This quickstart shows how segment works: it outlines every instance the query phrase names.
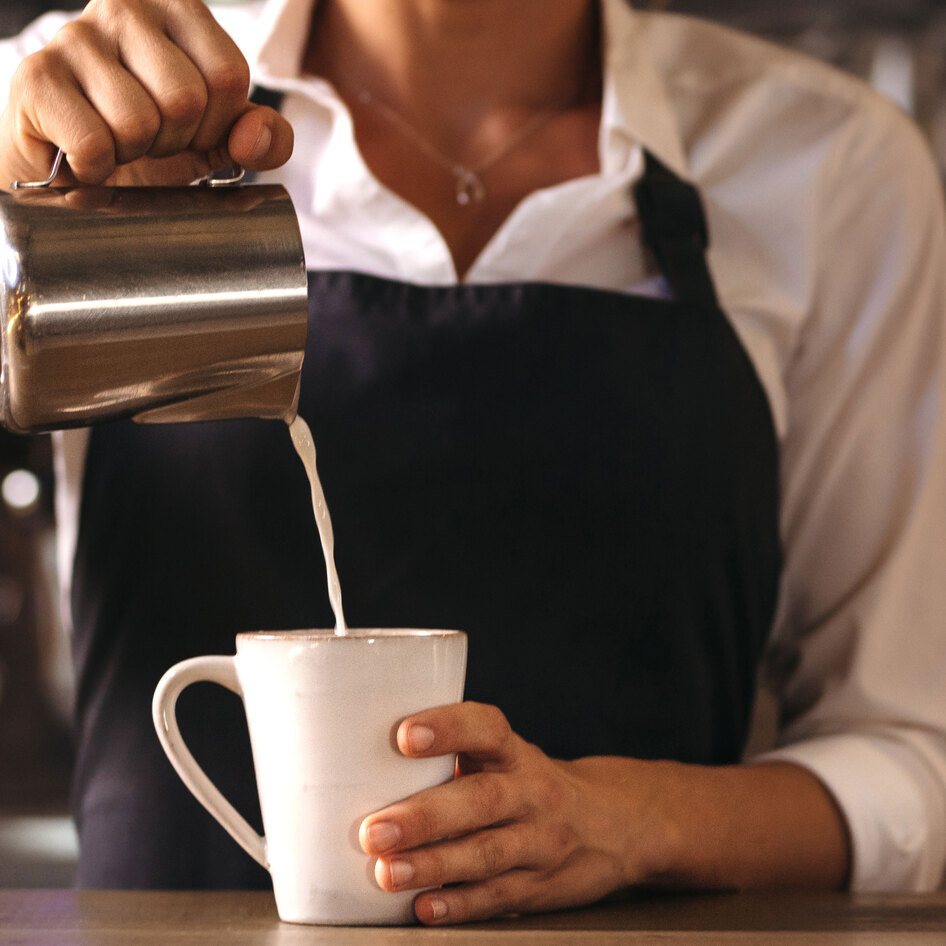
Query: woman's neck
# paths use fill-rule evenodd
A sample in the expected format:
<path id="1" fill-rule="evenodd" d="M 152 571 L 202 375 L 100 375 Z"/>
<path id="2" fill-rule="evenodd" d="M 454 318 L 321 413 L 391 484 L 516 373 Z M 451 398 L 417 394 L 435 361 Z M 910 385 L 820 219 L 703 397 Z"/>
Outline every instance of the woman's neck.
<path id="1" fill-rule="evenodd" d="M 504 115 L 512 125 L 537 112 L 581 105 L 598 93 L 588 65 L 598 59 L 597 3 L 592 0 L 336 0 L 318 0 L 305 67 L 332 80 L 347 99 L 366 92 L 395 111 L 436 146 L 461 160 L 482 151 L 491 124 L 503 124 Z"/>

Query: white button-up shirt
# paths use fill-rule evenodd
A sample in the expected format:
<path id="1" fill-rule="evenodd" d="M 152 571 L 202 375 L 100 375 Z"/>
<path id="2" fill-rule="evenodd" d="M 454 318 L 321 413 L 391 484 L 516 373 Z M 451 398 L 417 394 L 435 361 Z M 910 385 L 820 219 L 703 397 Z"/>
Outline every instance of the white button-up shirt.
<path id="1" fill-rule="evenodd" d="M 642 172 L 644 147 L 701 190 L 711 238 L 709 260 L 722 306 L 751 357 L 771 403 L 781 450 L 781 517 L 785 561 L 778 612 L 763 673 L 779 707 L 777 747 L 769 754 L 807 767 L 824 782 L 846 817 L 853 845 L 852 888 L 921 890 L 942 884 L 946 853 L 946 220 L 935 166 L 918 131 L 896 108 L 854 79 L 786 50 L 695 19 L 633 11 L 621 0 L 604 0 L 605 82 L 599 142 L 600 172 L 532 193 L 513 211 L 463 278 L 473 283 L 540 280 L 638 292 L 662 292 L 662 281 L 647 270 L 630 187 Z M 309 268 L 345 268 L 423 284 L 451 284 L 457 277 L 448 248 L 432 222 L 373 178 L 355 144 L 350 115 L 327 82 L 304 74 L 300 66 L 313 0 L 263 0 L 214 10 L 247 55 L 257 82 L 288 93 L 282 110 L 297 132 L 294 158 L 267 178 L 285 183 L 295 199 Z M 82 435 L 60 438 L 62 573 L 69 579 L 83 452 Z M 0 93 L 20 57 L 43 43 L 64 17 L 51 14 L 0 47 Z"/>

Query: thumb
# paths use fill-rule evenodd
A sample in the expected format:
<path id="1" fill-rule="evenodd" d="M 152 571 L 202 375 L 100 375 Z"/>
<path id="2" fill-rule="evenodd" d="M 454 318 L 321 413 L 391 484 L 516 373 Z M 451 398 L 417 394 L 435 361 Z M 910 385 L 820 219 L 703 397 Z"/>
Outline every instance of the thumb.
<path id="1" fill-rule="evenodd" d="M 292 127 L 278 112 L 268 107 L 251 105 L 231 128 L 228 139 L 228 150 L 232 160 L 249 170 L 261 171 L 278 167 L 287 162 L 292 153 L 294 138 Z"/>

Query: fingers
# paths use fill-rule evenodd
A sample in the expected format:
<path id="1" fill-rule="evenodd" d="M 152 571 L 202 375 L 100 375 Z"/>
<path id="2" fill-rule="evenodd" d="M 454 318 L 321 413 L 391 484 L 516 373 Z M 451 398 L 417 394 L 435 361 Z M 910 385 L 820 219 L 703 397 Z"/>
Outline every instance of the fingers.
<path id="1" fill-rule="evenodd" d="M 393 805 L 365 819 L 360 827 L 359 842 L 367 854 L 377 855 L 412 849 L 451 837 L 455 837 L 518 817 L 523 811 L 524 801 L 507 781 L 492 773 L 478 773 L 421 792 L 404 801 Z"/>
<path id="2" fill-rule="evenodd" d="M 9 180 L 40 180 L 45 178 L 56 146 L 60 146 L 76 159 L 80 166 L 102 167 L 106 176 L 114 165 L 114 146 L 108 126 L 90 103 L 66 63 L 61 59 L 42 52 L 23 61 L 11 80 L 10 102 L 3 114 L 4 166 Z"/>
<path id="3" fill-rule="evenodd" d="M 609 893 L 612 888 L 598 882 L 579 857 L 556 872 L 514 869 L 482 881 L 424 892 L 414 900 L 415 916 L 426 925 L 438 925 L 468 923 L 511 914 L 555 910 L 595 901 Z"/>
<path id="4" fill-rule="evenodd" d="M 414 903 L 415 914 L 420 922 L 426 925 L 441 925 L 474 922 L 525 910 L 529 890 L 537 883 L 534 874 L 529 871 L 511 871 L 481 883 L 465 885 L 454 890 L 439 890 L 418 896 Z"/>
<path id="5" fill-rule="evenodd" d="M 375 858 L 374 871 L 378 886 L 387 891 L 421 890 L 414 902 L 416 916 L 426 924 L 458 923 L 500 915 L 591 902 L 626 883 L 624 824 L 628 817 L 623 785 L 627 780 L 626 766 L 613 772 L 614 764 L 581 767 L 551 758 L 512 732 L 503 714 L 495 707 L 469 703 L 427 710 L 405 719 L 398 728 L 397 743 L 406 756 L 427 757 L 456 753 L 458 777 L 451 782 L 422 791 L 364 819 L 358 837 L 365 852 Z"/>
<path id="6" fill-rule="evenodd" d="M 374 872 L 378 886 L 387 891 L 420 890 L 413 905 L 418 919 L 425 924 L 459 923 L 511 913 L 550 909 L 592 902 L 640 875 L 629 864 L 626 824 L 630 821 L 627 792 L 637 767 L 621 759 L 584 760 L 583 764 L 552 759 L 514 733 L 502 713 L 494 707 L 468 703 L 426 710 L 406 718 L 398 728 L 397 743 L 403 754 L 419 758 L 456 753 L 458 777 L 451 782 L 422 791 L 364 819 L 358 836 L 364 852 L 375 857 Z"/>
<path id="7" fill-rule="evenodd" d="M 78 20 L 64 27 L 47 49 L 24 61 L 14 89 L 37 135 L 57 144 L 67 153 L 71 169 L 81 179 L 104 180 L 119 163 L 126 163 L 146 153 L 161 130 L 162 115 L 152 96 L 118 60 L 106 38 L 87 21 Z"/>
<path id="8" fill-rule="evenodd" d="M 292 126 L 271 108 L 251 105 L 233 126 L 228 139 L 228 152 L 233 162 L 255 171 L 267 170 L 281 166 L 291 157 L 294 141 Z"/>
<path id="9" fill-rule="evenodd" d="M 513 732 L 503 713 L 497 707 L 471 702 L 432 709 L 413 715 L 400 724 L 397 735 L 398 746 L 405 755 L 416 757 L 427 757 L 450 754 L 461 754 L 467 759 L 486 765 L 502 767 L 513 762 L 523 743 Z"/>
<path id="10" fill-rule="evenodd" d="M 495 707 L 469 702 L 434 709 L 415 714 L 402 722 L 397 731 L 398 746 L 406 756 L 429 757 L 453 754 L 476 761 L 476 769 L 445 785 L 427 789 L 366 818 L 360 827 L 360 844 L 367 854 L 378 855 L 415 848 L 451 837 L 456 837 L 520 817 L 529 803 L 517 780 L 504 778 L 503 773 L 515 769 L 521 759 L 533 749 L 513 733 L 503 714 Z"/>
<path id="11" fill-rule="evenodd" d="M 378 859 L 375 865 L 375 878 L 382 888 L 393 892 L 408 889 L 419 889 L 446 884 L 481 881 L 515 869 L 536 869 L 560 859 L 552 839 L 531 823 L 502 825 L 473 833 L 465 837 Z"/>
<path id="12" fill-rule="evenodd" d="M 35 179 L 46 171 L 53 144 L 65 150 L 71 171 L 79 181 L 99 183 L 109 179 L 116 168 L 138 161 L 150 172 L 160 176 L 166 169 L 201 168 L 204 174 L 223 163 L 239 163 L 257 171 L 284 164 L 292 151 L 292 130 L 272 109 L 259 109 L 248 104 L 249 70 L 243 57 L 201 0 L 94 0 L 80 17 L 63 28 L 46 48 L 24 60 L 11 86 L 11 100 L 0 124 L 0 168 L 14 170 L 19 179 Z M 163 162 L 159 159 L 188 154 L 201 159 Z M 182 183 L 186 181 L 158 180 L 154 183 Z"/>
<path id="13" fill-rule="evenodd" d="M 205 88 L 205 98 L 199 122 L 189 143 L 196 150 L 211 150 L 223 144 L 234 121 L 245 109 L 249 92 L 250 78 L 248 65 L 232 39 L 220 28 L 202 1 L 194 11 L 188 8 L 185 16 L 183 6 L 170 4 L 166 26 L 168 37 L 194 65 Z"/>
<path id="14" fill-rule="evenodd" d="M 421 894 L 414 902 L 415 916 L 426 925 L 458 924 L 488 919 L 517 912 L 528 912 L 532 907 L 532 902 L 538 900 L 535 889 L 545 881 L 544 875 L 528 870 L 513 870 L 493 877 L 480 883 L 466 884 L 456 888 L 439 890 Z M 539 899 L 542 909 L 554 909 L 555 904 L 550 897 L 547 902 Z"/>
<path id="15" fill-rule="evenodd" d="M 211 106 L 211 99 L 219 96 L 205 78 L 196 62 L 164 36 L 149 35 L 147 25 L 137 22 L 129 25 L 128 33 L 119 37 L 119 50 L 124 76 L 100 73 L 96 78 L 89 74 L 89 60 L 78 61 L 74 67 L 91 102 L 109 124 L 115 139 L 118 163 L 122 164 L 146 154 L 156 158 L 172 156 L 192 147 L 197 148 L 197 135 Z M 120 116 L 139 108 L 152 117 L 149 139 L 132 139 L 124 134 Z M 134 89 L 135 101 L 117 107 L 113 101 L 117 88 Z M 204 141 L 200 150 L 208 150 L 220 144 L 225 128 L 216 128 L 216 139 Z M 238 114 L 238 102 L 231 106 L 231 114 Z M 132 50 L 127 56 L 123 48 Z"/>

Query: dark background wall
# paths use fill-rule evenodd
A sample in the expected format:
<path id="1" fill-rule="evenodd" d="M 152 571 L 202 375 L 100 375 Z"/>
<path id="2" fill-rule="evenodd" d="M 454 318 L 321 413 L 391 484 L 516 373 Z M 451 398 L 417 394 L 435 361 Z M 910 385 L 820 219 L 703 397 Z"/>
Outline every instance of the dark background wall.
<path id="1" fill-rule="evenodd" d="M 44 12 L 53 9 L 73 10 L 80 9 L 85 4 L 78 1 L 62 0 L 58 3 L 48 2 L 44 0 L 4 0 L 0 9 L 0 36 L 7 36 L 15 34 L 32 20 Z"/>

